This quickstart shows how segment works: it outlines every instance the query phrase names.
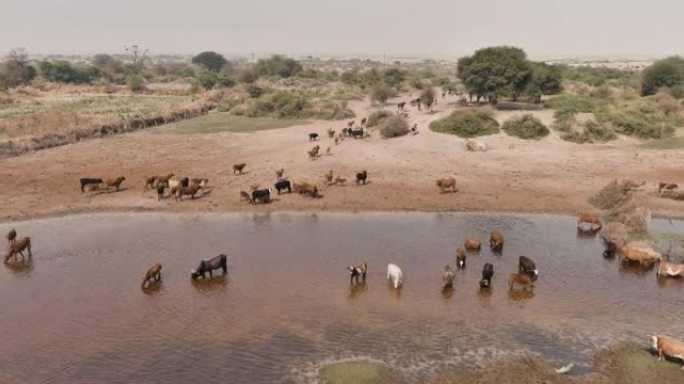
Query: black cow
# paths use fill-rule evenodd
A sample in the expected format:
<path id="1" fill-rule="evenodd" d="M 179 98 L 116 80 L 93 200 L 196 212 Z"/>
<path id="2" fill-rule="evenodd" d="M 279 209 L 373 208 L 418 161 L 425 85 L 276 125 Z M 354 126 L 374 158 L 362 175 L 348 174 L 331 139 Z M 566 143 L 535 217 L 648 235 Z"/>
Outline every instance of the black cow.
<path id="1" fill-rule="evenodd" d="M 364 129 L 360 128 L 361 129 L 351 129 L 350 131 L 350 135 L 355 139 L 360 137 L 363 138 L 364 134 Z"/>
<path id="2" fill-rule="evenodd" d="M 276 189 L 278 194 L 281 194 L 281 191 L 286 190 L 290 193 L 291 193 L 291 184 L 290 180 L 285 179 L 277 181 L 274 185 Z"/>
<path id="3" fill-rule="evenodd" d="M 524 274 L 529 274 L 535 277 L 538 276 L 538 270 L 537 270 L 535 262 L 531 259 L 525 256 L 520 256 L 519 259 L 519 273 Z"/>
<path id="4" fill-rule="evenodd" d="M 222 269 L 224 276 L 227 272 L 227 258 L 225 254 L 221 254 L 217 256 L 210 259 L 206 259 L 202 260 L 196 270 L 191 270 L 191 276 L 193 280 L 197 279 L 200 276 L 205 279 L 205 275 L 208 271 L 211 279 L 213 277 L 212 270 Z"/>
<path id="5" fill-rule="evenodd" d="M 398 110 L 403 110 L 406 104 L 406 102 L 401 102 L 397 104 Z"/>
<path id="6" fill-rule="evenodd" d="M 366 170 L 363 170 L 363 171 L 356 173 L 356 183 L 358 184 L 362 184 L 360 183 L 366 184 L 368 174 Z"/>
<path id="7" fill-rule="evenodd" d="M 490 263 L 485 263 L 485 264 L 482 271 L 482 278 L 480 281 L 480 287 L 483 288 L 487 288 L 491 287 L 491 278 L 493 277 L 494 273 L 494 268 L 492 264 Z"/>
<path id="8" fill-rule="evenodd" d="M 309 139 L 310 141 L 314 141 L 318 139 L 318 133 L 309 133 Z"/>
<path id="9" fill-rule="evenodd" d="M 259 201 L 260 201 L 265 204 L 266 203 L 270 202 L 270 198 L 272 191 L 269 187 L 268 189 L 256 190 L 252 191 L 252 200 L 255 204 Z"/>
<path id="10" fill-rule="evenodd" d="M 365 284 L 366 278 L 367 268 L 367 264 L 365 261 L 363 264 L 357 265 L 352 265 L 347 267 L 350 273 L 350 283 L 351 283 L 355 280 L 357 284 L 359 281 L 359 276 L 362 276 L 362 280 Z"/>
<path id="11" fill-rule="evenodd" d="M 163 183 L 159 183 L 157 186 L 157 189 L 158 201 L 161 201 L 164 197 L 164 191 L 165 187 Z"/>
<path id="12" fill-rule="evenodd" d="M 180 185 L 185 188 L 187 188 L 189 185 L 189 178 L 187 177 L 182 177 L 184 178 L 180 179 Z"/>
<path id="13" fill-rule="evenodd" d="M 99 178 L 81 178 L 80 180 L 80 184 L 81 192 L 82 192 L 86 191 L 84 189 L 86 185 L 96 184 L 100 184 L 103 183 L 103 179 Z"/>

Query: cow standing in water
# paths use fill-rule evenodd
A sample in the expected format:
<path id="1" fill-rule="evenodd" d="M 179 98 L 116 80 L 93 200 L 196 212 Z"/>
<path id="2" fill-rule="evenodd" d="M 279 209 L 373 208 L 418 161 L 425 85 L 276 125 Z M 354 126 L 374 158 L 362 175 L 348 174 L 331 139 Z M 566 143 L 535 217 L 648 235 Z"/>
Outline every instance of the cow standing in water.
<path id="1" fill-rule="evenodd" d="M 221 254 L 213 258 L 202 260 L 196 270 L 191 270 L 191 276 L 193 280 L 197 279 L 200 276 L 205 279 L 205 275 L 208 271 L 210 279 L 213 277 L 212 270 L 222 269 L 224 276 L 227 272 L 227 255 Z"/>

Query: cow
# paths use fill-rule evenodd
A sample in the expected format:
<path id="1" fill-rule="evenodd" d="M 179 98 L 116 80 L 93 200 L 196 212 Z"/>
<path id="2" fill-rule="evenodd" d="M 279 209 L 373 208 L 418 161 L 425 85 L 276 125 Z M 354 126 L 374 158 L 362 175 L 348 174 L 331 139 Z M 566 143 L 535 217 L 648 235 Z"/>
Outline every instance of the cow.
<path id="1" fill-rule="evenodd" d="M 359 276 L 363 277 L 361 278 L 364 283 L 366 280 L 367 267 L 367 263 L 363 262 L 362 264 L 348 266 L 347 269 L 350 273 L 350 283 L 354 282 L 359 283 Z"/>
<path id="2" fill-rule="evenodd" d="M 443 290 L 448 290 L 453 288 L 453 283 L 455 278 L 455 274 L 454 273 L 449 265 L 446 265 L 442 276 L 443 288 Z"/>
<path id="3" fill-rule="evenodd" d="M 271 194 L 272 192 L 271 188 L 267 188 L 269 189 L 257 189 L 253 190 L 251 195 L 251 199 L 253 203 L 256 203 L 260 201 L 264 204 L 269 203 L 271 198 Z"/>
<path id="4" fill-rule="evenodd" d="M 284 170 L 285 169 L 281 168 L 275 171 L 275 172 L 277 179 L 277 180 L 281 180 L 283 178 Z"/>
<path id="5" fill-rule="evenodd" d="M 596 212 L 590 212 L 584 211 L 578 213 L 577 218 L 577 226 L 580 227 L 583 223 L 590 224 L 593 230 L 595 224 L 599 230 L 602 226 L 600 218 L 600 214 Z"/>
<path id="6" fill-rule="evenodd" d="M 248 192 L 244 191 L 240 191 L 240 201 L 245 200 L 249 203 L 252 204 L 253 202 L 251 196 Z"/>
<path id="7" fill-rule="evenodd" d="M 356 175 L 356 184 L 366 184 L 367 178 L 368 178 L 368 174 L 366 170 L 362 170 L 364 171 L 357 172 Z"/>
<path id="8" fill-rule="evenodd" d="M 175 200 L 178 201 L 182 201 L 182 196 L 186 195 L 190 195 L 192 200 L 194 200 L 195 196 L 200 189 L 201 189 L 199 185 L 193 185 L 188 187 L 184 187 L 180 186 L 176 188 L 174 195 Z"/>
<path id="9" fill-rule="evenodd" d="M 179 187 L 183 187 L 187 188 L 189 185 L 189 178 L 187 177 L 183 177 L 181 178 L 177 177 L 173 177 L 168 180 L 168 187 L 170 188 L 171 194 L 171 195 L 175 195 Z"/>
<path id="10" fill-rule="evenodd" d="M 275 189 L 276 189 L 278 194 L 281 194 L 281 191 L 287 190 L 288 194 L 292 192 L 290 180 L 284 179 L 277 181 L 274 185 Z"/>
<path id="11" fill-rule="evenodd" d="M 311 161 L 318 157 L 319 153 L 320 147 L 319 145 L 315 145 L 311 150 L 307 152 Z"/>
<path id="12" fill-rule="evenodd" d="M 332 139 L 333 138 L 335 137 L 335 130 L 331 129 L 328 129 L 327 131 L 328 137 Z"/>
<path id="13" fill-rule="evenodd" d="M 519 273 L 522 274 L 528 274 L 533 276 L 536 277 L 538 276 L 538 270 L 534 261 L 528 257 L 524 256 L 520 256 L 519 259 Z"/>
<path id="14" fill-rule="evenodd" d="M 3 262 L 7 263 L 11 258 L 16 258 L 17 254 L 21 255 L 23 261 L 24 257 L 24 250 L 28 251 L 28 257 L 30 260 L 32 256 L 31 247 L 31 241 L 30 237 L 25 237 L 21 239 L 14 242 L 10 244 L 8 252 Z"/>
<path id="15" fill-rule="evenodd" d="M 157 190 L 158 201 L 161 201 L 164 197 L 164 191 L 165 187 L 162 183 L 158 184 L 156 188 Z"/>
<path id="16" fill-rule="evenodd" d="M 141 284 L 142 289 L 148 288 L 152 283 L 158 283 L 161 279 L 161 271 L 162 267 L 160 263 L 155 263 L 149 268 L 144 277 Z"/>
<path id="17" fill-rule="evenodd" d="M 318 133 L 313 132 L 315 133 L 309 133 L 309 141 L 314 141 L 318 140 L 319 135 L 318 134 Z"/>
<path id="18" fill-rule="evenodd" d="M 406 102 L 401 102 L 397 104 L 397 106 L 398 110 L 403 111 L 406 104 Z"/>
<path id="19" fill-rule="evenodd" d="M 116 192 L 120 190 L 121 183 L 125 180 L 125 177 L 121 176 L 120 177 L 112 178 L 107 178 L 105 181 L 105 188 L 107 192 L 111 188 L 115 188 Z"/>
<path id="20" fill-rule="evenodd" d="M 358 128 L 360 129 L 353 129 L 350 131 L 350 135 L 355 139 L 364 137 L 364 129 L 362 128 Z"/>
<path id="21" fill-rule="evenodd" d="M 490 235 L 490 247 L 492 251 L 497 252 L 501 252 L 504 242 L 504 238 L 500 230 L 493 230 Z"/>
<path id="22" fill-rule="evenodd" d="M 80 189 L 82 193 L 85 192 L 85 187 L 88 185 L 102 184 L 104 179 L 100 178 L 81 178 L 80 181 Z"/>
<path id="23" fill-rule="evenodd" d="M 396 264 L 389 263 L 387 267 L 387 279 L 391 282 L 395 289 L 400 288 L 403 284 L 403 274 L 400 268 Z"/>
<path id="24" fill-rule="evenodd" d="M 333 181 L 333 171 L 331 170 L 325 174 L 324 177 L 325 181 L 328 185 L 332 183 Z"/>
<path id="25" fill-rule="evenodd" d="M 530 289 L 534 288 L 534 283 L 532 279 L 528 275 L 524 274 L 514 273 L 510 273 L 508 280 L 509 286 L 509 290 L 512 290 L 514 285 L 517 284 L 523 286 L 527 291 L 528 287 Z"/>
<path id="26" fill-rule="evenodd" d="M 466 254 L 463 248 L 458 248 L 456 254 L 456 263 L 457 269 L 465 269 L 466 265 Z"/>
<path id="27" fill-rule="evenodd" d="M 361 126 L 365 126 L 367 122 L 367 117 L 364 117 L 361 121 Z"/>
<path id="28" fill-rule="evenodd" d="M 643 266 L 652 266 L 656 262 L 662 259 L 662 255 L 650 248 L 631 244 L 629 244 L 624 246 L 620 249 L 620 253 L 623 261 L 636 262 Z"/>
<path id="29" fill-rule="evenodd" d="M 457 192 L 456 183 L 456 179 L 453 177 L 449 177 L 445 178 L 437 179 L 436 184 L 440 189 L 442 193 L 446 193 L 450 188 L 452 192 Z"/>
<path id="30" fill-rule="evenodd" d="M 491 286 L 491 278 L 493 277 L 494 273 L 494 268 L 492 264 L 488 262 L 484 266 L 482 272 L 482 278 L 479 283 L 481 289 L 488 288 L 492 287 Z"/>
<path id="31" fill-rule="evenodd" d="M 353 128 L 353 127 L 355 123 L 355 122 L 353 119 L 351 122 L 350 120 L 347 124 L 347 126 L 349 129 Z"/>
<path id="32" fill-rule="evenodd" d="M 479 251 L 481 248 L 481 242 L 477 239 L 470 237 L 465 239 L 464 244 L 464 248 L 467 250 L 475 251 Z"/>
<path id="33" fill-rule="evenodd" d="M 678 189 L 678 185 L 674 183 L 659 182 L 658 191 L 656 191 L 660 194 L 664 191 L 672 192 L 673 191 L 677 189 Z"/>
<path id="34" fill-rule="evenodd" d="M 246 163 L 240 163 L 238 164 L 234 164 L 233 167 L 233 173 L 236 174 L 242 174 L 244 169 L 246 165 Z"/>
<path id="35" fill-rule="evenodd" d="M 12 244 L 13 243 L 16 241 L 17 234 L 15 229 L 11 229 L 7 234 L 6 237 L 8 241 L 8 243 Z"/>
<path id="36" fill-rule="evenodd" d="M 199 266 L 195 270 L 191 270 L 191 278 L 194 280 L 200 276 L 205 279 L 205 275 L 208 271 L 210 279 L 213 277 L 212 270 L 222 269 L 224 276 L 227 272 L 227 257 L 224 253 L 217 256 L 210 259 L 205 259 L 200 262 Z"/>
<path id="37" fill-rule="evenodd" d="M 652 335 L 650 337 L 652 342 L 652 346 L 658 354 L 658 361 L 661 361 L 665 356 L 676 359 L 682 361 L 682 365 L 681 369 L 684 370 L 684 343 L 669 337 L 661 335 Z"/>
<path id="38" fill-rule="evenodd" d="M 656 273 L 657 277 L 680 277 L 684 276 L 684 264 L 679 263 L 675 263 L 665 262 L 661 261 L 658 266 L 658 269 Z"/>
<path id="39" fill-rule="evenodd" d="M 200 186 L 201 189 L 205 189 L 207 187 L 208 183 L 208 179 L 206 178 L 191 178 L 189 184 L 192 185 L 196 185 Z"/>

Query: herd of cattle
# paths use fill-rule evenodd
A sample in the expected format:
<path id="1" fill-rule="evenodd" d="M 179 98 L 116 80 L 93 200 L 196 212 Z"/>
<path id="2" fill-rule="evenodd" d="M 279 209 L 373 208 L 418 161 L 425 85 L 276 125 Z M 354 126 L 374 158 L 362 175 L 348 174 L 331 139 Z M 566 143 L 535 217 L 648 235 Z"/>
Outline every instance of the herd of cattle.
<path id="1" fill-rule="evenodd" d="M 684 276 L 684 265 L 662 262 L 661 258 L 656 258 L 640 249 L 624 246 L 619 249 L 624 261 L 635 261 L 641 264 L 647 261 L 659 261 L 657 277 Z M 509 290 L 513 290 L 516 285 L 525 290 L 532 290 L 539 275 L 539 271 L 534 261 L 526 256 L 518 256 L 518 271 L 508 274 L 507 283 Z M 8 243 L 8 251 L 4 259 L 6 265 L 12 260 L 19 263 L 18 256 L 21 256 L 21 263 L 32 262 L 31 243 L 30 237 L 18 238 L 16 230 L 12 229 L 6 236 Z M 684 343 L 666 336 L 656 335 L 651 336 L 653 347 L 658 353 L 659 359 L 665 356 L 682 360 L 684 370 Z M 215 270 L 221 270 L 223 275 L 227 274 L 227 255 L 221 254 L 213 258 L 201 260 L 197 268 L 191 270 L 190 278 L 194 280 L 200 277 L 205 278 L 207 273 L 211 279 Z M 483 246 L 478 238 L 468 237 L 456 251 L 456 269 L 465 270 L 468 252 L 479 252 Z M 182 180 L 177 184 L 172 182 L 173 174 L 162 177 L 148 179 L 149 187 L 153 188 L 163 182 L 173 189 L 188 188 L 195 185 L 199 188 L 206 186 L 206 179 Z M 162 265 L 156 262 L 145 272 L 140 288 L 146 290 L 160 284 Z M 364 262 L 346 267 L 350 274 L 350 285 L 365 284 L 369 265 Z M 400 267 L 393 263 L 388 263 L 386 277 L 395 290 L 403 287 L 404 275 Z M 580 212 L 577 218 L 578 229 L 583 228 L 582 225 L 589 224 L 592 231 L 602 228 L 599 214 L 591 212 Z M 494 273 L 494 264 L 487 262 L 483 267 L 479 284 L 481 290 L 491 290 Z M 489 247 L 496 254 L 501 254 L 504 246 L 504 236 L 500 230 L 493 230 L 490 234 Z M 442 291 L 452 290 L 456 276 L 451 266 L 447 263 L 442 274 Z M 607 241 L 606 255 L 610 255 L 611 248 Z M 276 173 L 282 178 L 283 170 Z M 26 261 L 24 252 L 28 252 Z"/>

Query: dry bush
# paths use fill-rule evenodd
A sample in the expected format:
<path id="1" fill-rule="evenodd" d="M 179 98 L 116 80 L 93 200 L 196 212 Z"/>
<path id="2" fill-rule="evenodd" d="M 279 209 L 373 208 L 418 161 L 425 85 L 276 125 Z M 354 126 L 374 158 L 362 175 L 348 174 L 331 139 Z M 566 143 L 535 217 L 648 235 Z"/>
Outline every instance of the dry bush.
<path id="1" fill-rule="evenodd" d="M 589 202 L 593 205 L 601 209 L 613 209 L 627 202 L 631 199 L 632 193 L 635 189 L 642 185 L 631 180 L 626 180 L 619 182 L 615 179 L 602 188 L 598 193 L 590 198 Z"/>
<path id="2" fill-rule="evenodd" d="M 399 116 L 393 116 L 385 118 L 381 121 L 379 127 L 380 133 L 383 138 L 393 138 L 403 136 L 409 133 L 409 129 L 408 122 L 403 118 Z"/>
<path id="3" fill-rule="evenodd" d="M 372 113 L 368 118 L 367 125 L 368 127 L 372 127 L 376 126 L 383 120 L 389 117 L 394 116 L 394 113 L 391 112 L 386 110 L 380 110 Z"/>
<path id="4" fill-rule="evenodd" d="M 615 246 L 615 248 L 619 249 L 626 245 L 629 239 L 628 232 L 626 226 L 622 223 L 613 221 L 607 224 L 602 228 L 601 232 L 601 236 L 604 241 L 608 244 Z"/>
<path id="5" fill-rule="evenodd" d="M 539 139 L 546 136 L 550 133 L 549 129 L 537 118 L 530 114 L 526 114 L 518 118 L 514 118 L 507 121 L 502 125 L 501 129 L 509 135 L 524 139 Z"/>
<path id="6" fill-rule="evenodd" d="M 499 132 L 499 124 L 493 116 L 493 112 L 489 109 L 477 108 L 465 108 L 454 111 L 451 115 L 434 121 L 429 125 L 430 129 L 437 132 L 454 134 L 463 138 L 470 138 L 479 136 L 495 134 Z"/>
<path id="7" fill-rule="evenodd" d="M 649 208 L 631 203 L 629 203 L 615 210 L 613 214 L 614 214 L 616 221 L 623 224 L 629 232 L 640 232 L 644 233 L 648 232 L 649 225 L 651 220 L 651 212 Z"/>
<path id="8" fill-rule="evenodd" d="M 680 105 L 677 99 L 674 98 L 671 94 L 664 90 L 660 90 L 654 97 L 656 108 L 667 115 L 677 114 L 680 110 Z"/>

